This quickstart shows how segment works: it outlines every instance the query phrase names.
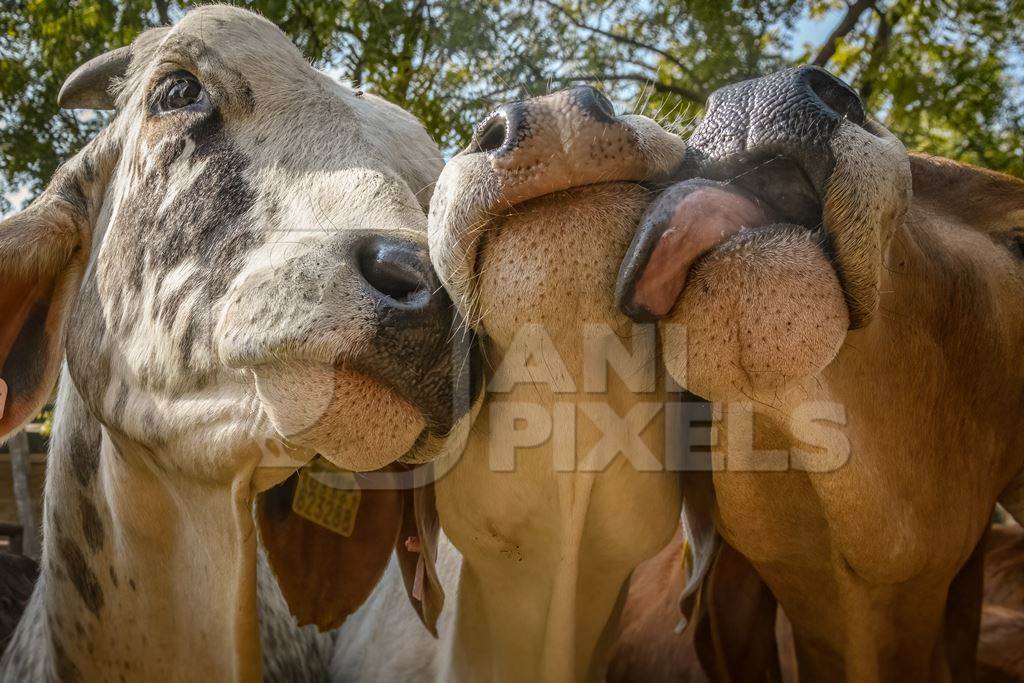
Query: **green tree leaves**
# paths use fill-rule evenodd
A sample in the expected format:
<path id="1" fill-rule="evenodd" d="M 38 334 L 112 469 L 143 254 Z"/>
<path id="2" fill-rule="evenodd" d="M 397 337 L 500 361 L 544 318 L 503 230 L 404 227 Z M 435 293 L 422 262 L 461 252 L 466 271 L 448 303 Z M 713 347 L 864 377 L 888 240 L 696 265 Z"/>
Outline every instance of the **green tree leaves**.
<path id="1" fill-rule="evenodd" d="M 87 141 L 103 123 L 103 117 L 78 118 L 71 112 L 57 110 L 56 96 L 65 76 L 82 62 L 101 52 L 124 44 L 145 27 L 158 20 L 156 16 L 147 11 L 150 3 L 131 0 L 116 5 L 104 0 L 80 0 L 74 3 L 58 0 L 9 0 L 0 6 L 0 197 L 2 209 L 2 193 L 18 186 L 26 186 L 35 193 L 47 181 L 59 162 Z"/>
<path id="2" fill-rule="evenodd" d="M 1024 176 L 1024 108 L 1021 101 L 1024 60 L 1018 38 L 1024 30 L 1024 0 L 770 0 L 723 3 L 716 0 L 532 0 L 509 2 L 502 0 L 343 0 L 327 3 L 316 0 L 252 0 L 245 4 L 281 26 L 312 61 L 414 112 L 446 151 L 453 151 L 466 142 L 473 126 L 496 103 L 580 82 L 597 83 L 623 108 L 647 113 L 682 130 L 699 114 L 706 96 L 719 86 L 797 63 L 815 61 L 843 77 L 859 88 L 870 110 L 910 146 Z M 194 3 L 190 0 L 8 0 L 0 6 L 0 210 L 4 194 L 21 186 L 37 192 L 59 163 L 92 136 L 105 119 L 103 115 L 76 116 L 56 107 L 56 95 L 64 78 L 81 62 L 107 49 L 125 44 L 146 27 L 175 20 Z M 832 32 L 807 47 L 797 28 L 817 19 Z"/>

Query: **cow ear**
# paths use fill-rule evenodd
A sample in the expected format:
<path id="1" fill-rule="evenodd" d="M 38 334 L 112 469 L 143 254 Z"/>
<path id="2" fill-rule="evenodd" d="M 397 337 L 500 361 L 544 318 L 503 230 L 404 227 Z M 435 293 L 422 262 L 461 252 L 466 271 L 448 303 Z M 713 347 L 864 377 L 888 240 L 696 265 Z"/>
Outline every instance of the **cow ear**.
<path id="1" fill-rule="evenodd" d="M 4 439 L 33 417 L 48 397 L 56 380 L 63 355 L 63 337 L 66 314 L 86 264 L 86 237 L 89 232 L 86 194 L 74 171 L 75 163 L 59 170 L 47 190 L 26 209 L 0 222 L 0 379 L 6 384 L 6 401 L 0 407 L 0 440 Z"/>
<path id="2" fill-rule="evenodd" d="M 746 558 L 723 541 L 700 591 L 700 608 L 690 626 L 694 631 L 694 643 L 701 666 L 712 681 L 743 681 L 754 680 L 781 681 L 782 677 L 776 634 L 777 603 L 775 597 Z"/>
<path id="3" fill-rule="evenodd" d="M 71 300 L 87 265 L 92 219 L 104 196 L 107 181 L 121 148 L 109 135 L 102 134 L 56 172 L 49 186 L 27 209 L 0 222 L 0 388 L 6 399 L 0 401 L 0 442 L 34 416 L 48 396 L 56 380 L 63 355 L 64 327 Z M 153 29 L 139 36 L 130 48 L 123 48 L 103 55 L 79 67 L 66 82 L 58 98 L 63 107 L 111 108 L 109 88 L 113 80 L 125 74 L 133 55 L 156 46 L 168 29 Z"/>
<path id="4" fill-rule="evenodd" d="M 426 465 L 416 469 L 415 473 L 423 478 L 412 490 L 405 491 L 406 503 L 404 510 L 402 530 L 396 546 L 396 551 L 408 595 L 413 607 L 430 633 L 437 637 L 437 622 L 444 603 L 444 592 L 436 571 L 440 526 L 437 512 L 431 465 Z"/>
<path id="5" fill-rule="evenodd" d="M 358 489 L 346 483 L 336 487 L 327 476 L 315 477 L 305 468 L 277 487 L 258 495 L 256 510 L 261 537 L 271 566 L 290 610 L 300 625 L 314 624 L 323 631 L 339 627 L 369 596 L 383 574 L 393 550 L 397 552 L 411 596 L 418 595 L 414 602 L 423 606 L 418 612 L 429 626 L 425 614 L 435 621 L 443 600 L 433 563 L 436 556 L 436 521 L 434 540 L 420 541 L 417 507 L 433 515 L 432 496 L 399 488 L 399 473 L 374 473 L 375 485 L 388 476 L 394 477 L 395 486 Z M 358 483 L 362 475 L 345 475 Z"/>
<path id="6" fill-rule="evenodd" d="M 281 484 L 258 495 L 256 509 L 261 538 L 270 563 L 287 604 L 300 625 L 314 624 L 322 631 L 336 628 L 366 600 L 383 574 L 401 527 L 403 502 L 402 492 L 392 489 L 361 489 L 330 481 L 329 476 L 303 468 Z"/>
<path id="7" fill-rule="evenodd" d="M 711 470 L 692 470 L 682 472 L 683 508 L 682 519 L 685 538 L 686 580 L 680 602 L 684 625 L 693 631 L 693 640 L 701 666 L 711 680 L 732 681 L 757 680 L 782 680 L 775 634 L 776 599 L 751 564 L 718 535 L 714 520 L 716 502 Z"/>
<path id="8" fill-rule="evenodd" d="M 714 521 L 715 497 L 711 472 L 706 470 L 695 470 L 682 472 L 682 521 L 684 536 L 684 561 L 686 569 L 686 579 L 680 601 L 684 623 L 693 619 L 701 610 L 701 589 L 717 556 L 721 543 Z"/>

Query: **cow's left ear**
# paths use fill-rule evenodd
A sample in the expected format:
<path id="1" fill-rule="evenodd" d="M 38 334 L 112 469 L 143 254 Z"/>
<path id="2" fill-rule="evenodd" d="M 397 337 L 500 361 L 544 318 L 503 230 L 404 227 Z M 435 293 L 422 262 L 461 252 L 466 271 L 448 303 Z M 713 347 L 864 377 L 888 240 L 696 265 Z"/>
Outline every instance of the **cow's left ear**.
<path id="1" fill-rule="evenodd" d="M 682 521 L 684 536 L 684 561 L 686 569 L 685 583 L 680 600 L 680 608 L 685 623 L 694 620 L 701 610 L 701 591 L 721 546 L 721 540 L 714 523 L 715 496 L 711 470 L 694 470 L 682 472 Z"/>
<path id="2" fill-rule="evenodd" d="M 440 525 L 436 505 L 432 465 L 418 467 L 416 472 L 429 479 L 431 483 L 421 482 L 410 491 L 404 491 L 405 500 L 402 528 L 395 548 L 409 599 L 421 620 L 431 634 L 437 637 L 437 624 L 444 602 L 444 592 L 436 570 Z"/>
<path id="3" fill-rule="evenodd" d="M 47 398 L 56 380 L 63 353 L 63 336 L 66 313 L 87 261 L 85 242 L 89 233 L 87 200 L 72 169 L 62 168 L 46 191 L 27 208 L 0 223 L 0 377 L 7 385 L 6 403 L 0 410 L 0 440 L 4 439 L 33 417 Z"/>
<path id="4" fill-rule="evenodd" d="M 262 540 L 282 593 L 299 625 L 315 624 L 321 631 L 336 628 L 367 599 L 385 571 L 392 551 L 396 552 L 411 602 L 430 632 L 436 636 L 436 621 L 443 603 L 443 591 L 437 578 L 435 567 L 439 526 L 433 500 L 433 484 L 427 483 L 429 466 L 422 466 L 424 483 L 413 489 L 398 487 L 412 480 L 412 472 L 374 473 L 374 484 L 391 475 L 396 486 L 388 488 L 331 488 L 328 479 L 313 480 L 309 471 L 299 471 L 282 484 L 258 495 L 256 511 Z M 356 486 L 362 475 L 355 475 Z"/>
<path id="5" fill-rule="evenodd" d="M 27 208 L 0 223 L 0 377 L 7 385 L 7 398 L 0 410 L 0 441 L 10 435 L 35 415 L 54 386 L 63 356 L 63 337 L 66 314 L 87 264 L 93 221 L 105 193 L 106 185 L 119 152 L 119 146 L 102 133 L 59 169 L 44 192 Z M 58 98 L 64 107 L 108 108 L 113 105 L 109 95 L 110 82 L 126 73 L 134 48 L 121 48 L 89 61 L 70 75 Z M 135 42 L 145 46 L 154 45 L 159 34 L 149 31 Z"/>

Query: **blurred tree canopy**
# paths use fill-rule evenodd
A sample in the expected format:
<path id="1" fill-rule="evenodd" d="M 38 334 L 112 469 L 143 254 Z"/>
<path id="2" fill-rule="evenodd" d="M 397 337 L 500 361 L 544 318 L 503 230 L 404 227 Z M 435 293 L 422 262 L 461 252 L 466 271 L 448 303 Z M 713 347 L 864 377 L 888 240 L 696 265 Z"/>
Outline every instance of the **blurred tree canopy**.
<path id="1" fill-rule="evenodd" d="M 862 93 L 870 111 L 914 149 L 936 153 L 1024 176 L 1024 107 L 1021 83 L 1024 68 L 1019 37 L 1024 33 L 1024 0 L 740 0 L 731 4 L 713 0 L 524 0 L 338 0 L 253 0 L 243 3 L 283 27 L 311 61 L 414 112 L 445 150 L 464 145 L 473 123 L 498 102 L 580 82 L 594 82 L 623 107 L 652 115 L 682 131 L 699 115 L 706 96 L 719 86 L 797 63 L 818 63 L 848 80 Z M 3 0 L 0 15 L 0 208 L 5 209 L 3 195 L 18 187 L 37 193 L 60 161 L 88 140 L 105 120 L 105 116 L 59 111 L 55 99 L 62 81 L 77 65 L 101 52 L 125 44 L 146 27 L 172 22 L 195 3 L 189 0 Z M 834 29 L 816 44 L 799 44 L 801 30 L 818 18 Z"/>

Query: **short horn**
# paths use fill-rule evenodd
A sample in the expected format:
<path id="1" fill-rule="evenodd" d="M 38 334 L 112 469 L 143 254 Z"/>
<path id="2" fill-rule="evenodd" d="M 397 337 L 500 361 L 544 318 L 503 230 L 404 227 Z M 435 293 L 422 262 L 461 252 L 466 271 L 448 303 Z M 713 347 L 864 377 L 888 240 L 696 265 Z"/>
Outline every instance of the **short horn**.
<path id="1" fill-rule="evenodd" d="M 141 54 L 164 38 L 170 29 L 166 26 L 145 31 L 137 37 L 131 45 L 115 49 L 96 57 L 81 65 L 67 78 L 58 95 L 58 106 L 68 109 L 90 109 L 111 110 L 115 108 L 115 101 L 110 92 L 112 80 L 125 76 L 134 56 Z"/>
<path id="2" fill-rule="evenodd" d="M 79 66 L 65 81 L 58 95 L 58 106 L 67 109 L 92 109 L 109 110 L 115 108 L 115 102 L 109 91 L 112 80 L 125 74 L 131 62 L 131 46 L 125 46 L 100 55 Z"/>

